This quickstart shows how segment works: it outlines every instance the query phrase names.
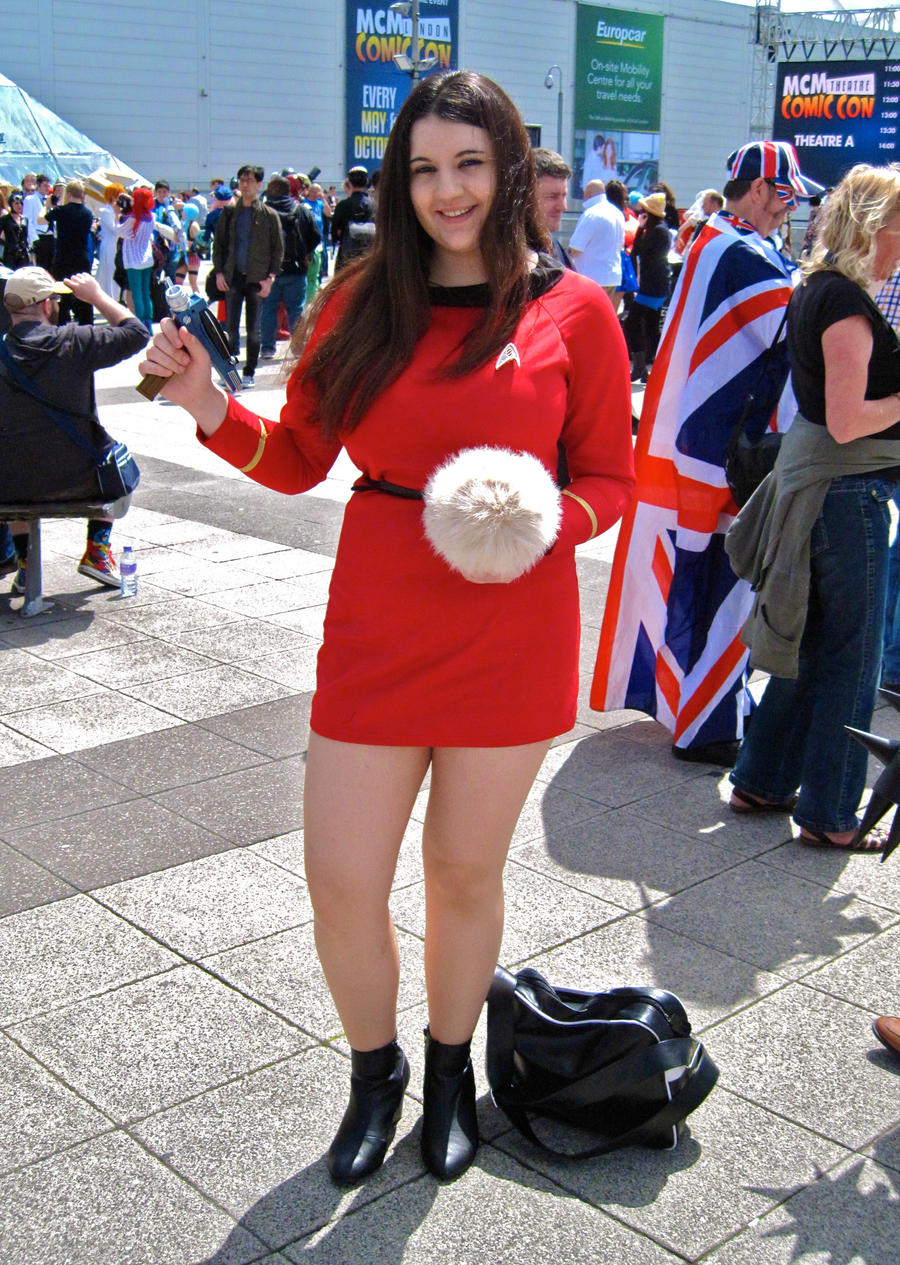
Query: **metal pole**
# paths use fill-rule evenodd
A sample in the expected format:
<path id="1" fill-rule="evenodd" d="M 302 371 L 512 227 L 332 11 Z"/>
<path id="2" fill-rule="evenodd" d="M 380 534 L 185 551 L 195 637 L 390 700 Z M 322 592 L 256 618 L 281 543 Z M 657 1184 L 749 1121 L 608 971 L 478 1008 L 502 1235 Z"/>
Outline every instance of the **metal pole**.
<path id="1" fill-rule="evenodd" d="M 560 72 L 560 81 L 558 94 L 557 111 L 557 153 L 562 154 L 562 139 L 563 117 L 563 90 L 562 75 Z"/>
<path id="2" fill-rule="evenodd" d="M 411 53 L 412 69 L 411 76 L 412 84 L 415 85 L 419 78 L 419 0 L 411 0 L 412 5 L 411 20 Z"/>

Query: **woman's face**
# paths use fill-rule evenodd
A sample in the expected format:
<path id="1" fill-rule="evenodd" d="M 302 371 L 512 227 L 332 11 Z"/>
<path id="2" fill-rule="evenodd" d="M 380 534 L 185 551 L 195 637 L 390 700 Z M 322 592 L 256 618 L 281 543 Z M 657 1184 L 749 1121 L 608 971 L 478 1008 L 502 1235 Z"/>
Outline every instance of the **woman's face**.
<path id="1" fill-rule="evenodd" d="M 873 267 L 873 279 L 880 281 L 888 279 L 900 263 L 900 214 L 891 219 L 880 229 L 875 233 L 875 251 Z"/>
<path id="2" fill-rule="evenodd" d="M 461 284 L 484 279 L 480 247 L 480 236 L 494 199 L 496 188 L 496 166 L 493 143 L 485 129 L 428 115 L 414 123 L 410 138 L 410 197 L 417 219 L 434 244 L 433 275 L 448 284 Z"/>

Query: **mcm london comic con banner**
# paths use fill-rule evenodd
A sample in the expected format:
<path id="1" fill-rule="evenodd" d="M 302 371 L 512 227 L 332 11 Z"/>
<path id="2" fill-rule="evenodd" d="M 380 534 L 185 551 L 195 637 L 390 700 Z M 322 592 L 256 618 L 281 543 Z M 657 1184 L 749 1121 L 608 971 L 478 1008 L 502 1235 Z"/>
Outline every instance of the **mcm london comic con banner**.
<path id="1" fill-rule="evenodd" d="M 346 27 L 346 168 L 364 165 L 371 173 L 380 167 L 390 130 L 397 113 L 411 90 L 411 76 L 397 67 L 392 60 L 395 53 L 404 53 L 411 58 L 412 26 L 410 18 L 391 11 L 389 7 L 365 7 L 348 0 Z M 458 0 L 419 0 L 419 58 L 437 57 L 436 71 L 457 69 L 458 39 Z"/>
<path id="2" fill-rule="evenodd" d="M 825 62 L 787 62 L 778 66 L 773 138 L 791 142 L 797 151 L 801 169 L 823 185 L 835 186 L 850 167 L 859 162 L 881 165 L 895 160 L 898 135 L 898 111 L 900 107 L 900 63 L 884 61 Z"/>
<path id="3" fill-rule="evenodd" d="M 573 196 L 582 196 L 583 187 L 592 179 L 621 179 L 630 188 L 646 193 L 658 177 L 664 18 L 646 13 L 578 4 L 576 10 L 574 174 Z"/>

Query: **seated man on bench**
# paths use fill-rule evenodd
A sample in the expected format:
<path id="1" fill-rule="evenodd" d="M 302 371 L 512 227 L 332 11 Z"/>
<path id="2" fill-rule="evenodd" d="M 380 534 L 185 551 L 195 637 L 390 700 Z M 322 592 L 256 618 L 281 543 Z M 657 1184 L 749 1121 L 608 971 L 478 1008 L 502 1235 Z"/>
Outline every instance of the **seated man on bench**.
<path id="1" fill-rule="evenodd" d="M 97 418 L 93 378 L 94 370 L 111 366 L 137 353 L 149 339 L 146 329 L 127 309 L 106 294 L 95 279 L 85 272 L 58 283 L 41 267 L 23 267 L 7 278 L 2 301 L 12 323 L 4 342 L 19 372 L 32 381 L 54 409 L 66 414 L 95 449 L 102 449 L 111 441 Z M 0 504 L 20 506 L 50 502 L 99 502 L 96 468 L 88 455 L 54 423 L 44 404 L 19 386 L 0 357 Z M 111 518 L 99 517 L 88 520 L 86 549 L 77 571 L 103 584 L 118 588 L 121 578 L 110 550 Z M 103 325 L 57 325 L 58 295 L 67 293 L 92 305 L 107 323 Z M 11 523 L 18 565 L 11 592 L 24 595 L 29 527 L 24 521 Z"/>

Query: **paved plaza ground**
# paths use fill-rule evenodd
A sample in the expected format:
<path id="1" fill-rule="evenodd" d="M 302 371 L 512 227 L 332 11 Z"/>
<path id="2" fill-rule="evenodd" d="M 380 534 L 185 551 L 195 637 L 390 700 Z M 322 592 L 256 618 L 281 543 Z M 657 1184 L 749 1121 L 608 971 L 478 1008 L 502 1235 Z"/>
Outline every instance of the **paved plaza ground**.
<path id="1" fill-rule="evenodd" d="M 556 1161 L 521 1140 L 491 1103 L 483 1074 L 484 1021 L 475 1036 L 483 1145 L 475 1165 L 458 1183 L 441 1187 L 425 1171 L 418 1153 L 424 1000 L 421 795 L 402 850 L 392 903 L 403 959 L 400 1036 L 414 1066 L 404 1116 L 383 1170 L 356 1191 L 337 1191 L 323 1158 L 346 1101 L 348 1051 L 315 957 L 303 862 L 302 780 L 316 652 L 350 467 L 310 494 L 290 499 L 257 487 L 201 449 L 181 411 L 136 395 L 134 361 L 97 375 L 104 424 L 138 453 L 144 476 L 131 513 L 114 529 L 114 550 L 131 541 L 139 563 L 139 597 L 127 601 L 77 575 L 84 523 L 44 524 L 44 589 L 55 609 L 28 621 L 0 596 L 0 1255 L 3 1265 L 285 1265 L 289 1262 L 473 1265 L 665 1265 L 894 1265 L 900 1257 L 900 1064 L 870 1034 L 875 1015 L 900 1012 L 900 862 L 809 850 L 791 839 L 786 819 L 734 817 L 720 770 L 673 761 L 667 732 L 637 713 L 592 713 L 584 684 L 577 726 L 552 747 L 516 830 L 508 866 L 504 965 L 534 964 L 554 982 L 587 988 L 646 982 L 678 992 L 722 1073 L 675 1152 L 630 1149 L 588 1162 Z M 615 533 L 579 549 L 585 679 L 593 665 Z M 262 365 L 252 406 L 274 416 L 280 400 L 279 367 Z M 881 707 L 874 728 L 900 737 L 900 717 Z"/>

